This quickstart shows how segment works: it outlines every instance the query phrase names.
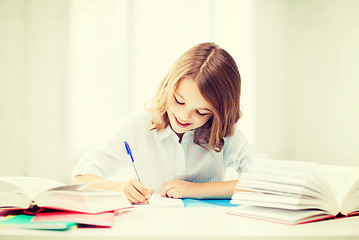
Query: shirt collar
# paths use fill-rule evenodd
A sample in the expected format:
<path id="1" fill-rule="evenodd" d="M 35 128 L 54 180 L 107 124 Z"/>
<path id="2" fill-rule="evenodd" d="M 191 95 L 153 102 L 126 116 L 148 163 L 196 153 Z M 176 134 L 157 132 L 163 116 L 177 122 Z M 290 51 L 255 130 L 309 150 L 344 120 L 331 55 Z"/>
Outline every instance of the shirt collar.
<path id="1" fill-rule="evenodd" d="M 164 129 L 158 132 L 159 137 L 160 141 L 161 141 L 166 138 L 170 136 L 171 134 L 175 134 L 171 128 L 169 124 L 168 125 L 165 129 Z"/>
<path id="2" fill-rule="evenodd" d="M 164 140 L 166 138 L 170 137 L 170 136 L 177 141 L 178 141 L 178 137 L 176 133 L 174 132 L 170 126 L 169 124 L 166 128 L 161 131 L 158 132 L 159 137 L 160 141 Z M 187 140 L 189 137 L 193 137 L 194 131 L 195 130 L 190 130 L 192 131 L 185 132 L 183 138 L 182 137 L 182 142 Z"/>

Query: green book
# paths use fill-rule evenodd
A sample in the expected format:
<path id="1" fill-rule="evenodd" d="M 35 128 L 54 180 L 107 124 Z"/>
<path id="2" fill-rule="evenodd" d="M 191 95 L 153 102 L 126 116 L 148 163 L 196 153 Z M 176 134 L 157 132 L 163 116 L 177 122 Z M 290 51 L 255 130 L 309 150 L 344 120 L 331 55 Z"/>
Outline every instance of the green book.
<path id="1" fill-rule="evenodd" d="M 77 225 L 76 224 L 75 222 L 66 221 L 44 222 L 34 222 L 30 221 L 32 220 L 34 216 L 30 215 L 16 215 L 16 216 L 5 218 L 4 220 L 0 221 L 0 228 L 4 227 L 9 228 L 23 228 L 28 229 L 49 230 L 56 230 L 61 231 L 68 230 L 73 227 Z"/>

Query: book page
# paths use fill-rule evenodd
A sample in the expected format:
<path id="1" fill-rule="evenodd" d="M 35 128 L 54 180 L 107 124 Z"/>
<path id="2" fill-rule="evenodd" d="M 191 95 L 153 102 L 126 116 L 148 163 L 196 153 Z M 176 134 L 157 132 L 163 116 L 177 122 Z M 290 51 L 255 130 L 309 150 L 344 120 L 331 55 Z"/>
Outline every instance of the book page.
<path id="1" fill-rule="evenodd" d="M 337 204 L 338 212 L 343 208 L 343 203 L 345 199 L 355 183 L 359 180 L 359 168 L 355 167 L 340 166 L 330 165 L 324 165 L 324 164 L 320 166 L 320 171 L 318 174 L 323 180 L 323 181 L 328 187 L 330 189 Z"/>
<path id="2" fill-rule="evenodd" d="M 5 188 L 5 184 L 0 185 L 1 188 L 0 191 L 10 191 L 21 192 L 28 196 L 30 199 L 34 199 L 36 195 L 43 191 L 52 188 L 61 186 L 65 184 L 63 184 L 59 182 L 47 179 L 34 177 L 24 176 L 16 176 L 12 177 L 0 177 L 0 182 L 7 183 L 8 183 L 6 189 Z"/>
<path id="3" fill-rule="evenodd" d="M 77 184 L 65 185 L 61 186 L 48 189 L 50 191 L 85 191 L 87 190 L 83 190 L 85 186 L 90 185 L 87 183 L 83 183 L 81 184 Z M 106 191 L 104 190 L 103 190 L 101 191 Z M 99 190 L 101 190 L 100 188 Z"/>
<path id="4" fill-rule="evenodd" d="M 229 213 L 231 214 L 248 217 L 260 219 L 270 221 L 283 223 L 290 224 L 297 224 L 303 222 L 311 221 L 328 217 L 331 217 L 327 213 L 317 210 L 303 210 L 299 211 L 287 210 L 271 208 L 262 207 L 244 206 L 237 206 L 239 207 L 232 208 Z"/>
<path id="5" fill-rule="evenodd" d="M 355 184 L 351 190 L 349 194 L 344 201 L 341 207 L 341 213 L 345 215 L 351 214 L 354 213 L 359 213 L 359 200 L 358 202 L 359 196 L 359 179 Z"/>
<path id="6" fill-rule="evenodd" d="M 165 197 L 163 197 L 159 194 L 153 194 L 149 200 L 149 204 L 145 203 L 140 204 L 136 204 L 134 205 L 136 208 L 141 207 L 151 207 L 160 208 L 164 207 L 164 208 L 168 207 L 172 208 L 173 207 L 184 207 L 184 205 L 182 201 L 182 199 L 177 199 Z"/>
<path id="7" fill-rule="evenodd" d="M 323 193 L 323 195 L 327 195 L 327 190 L 315 174 L 320 166 L 320 164 L 313 162 L 304 162 L 288 160 L 281 160 L 265 159 L 267 160 L 256 161 L 252 169 L 252 172 L 266 175 L 271 178 L 275 181 L 288 183 L 286 182 L 291 181 L 305 181 L 305 186 L 318 192 Z M 291 183 L 297 185 L 301 185 L 303 184 Z"/>
<path id="8" fill-rule="evenodd" d="M 324 200 L 328 197 L 328 191 L 323 184 L 321 184 L 313 171 L 319 166 L 318 164 L 306 163 L 298 164 L 300 163 L 289 161 L 278 161 L 270 160 L 272 161 L 267 161 L 263 164 L 253 168 L 251 172 L 242 173 L 237 184 L 236 189 L 238 191 L 250 191 L 268 194 L 277 194 L 282 196 L 305 197 L 311 197 Z"/>
<path id="9" fill-rule="evenodd" d="M 123 192 L 112 191 L 102 190 L 72 190 L 74 185 L 69 185 L 71 190 L 61 190 L 64 189 L 70 189 L 67 187 L 63 188 L 59 188 L 41 192 L 34 200 L 37 206 L 45 208 L 53 208 L 63 210 L 69 210 L 81 212 L 91 213 L 95 213 L 114 210 L 131 207 L 130 203 Z"/>
<path id="10" fill-rule="evenodd" d="M 320 209 L 335 214 L 337 213 L 334 199 L 331 192 L 317 175 L 320 164 L 308 162 L 303 162 L 276 160 L 266 160 L 254 167 L 251 172 L 244 173 L 240 176 L 235 193 L 232 197 L 233 202 L 240 204 L 262 206 L 287 209 Z"/>

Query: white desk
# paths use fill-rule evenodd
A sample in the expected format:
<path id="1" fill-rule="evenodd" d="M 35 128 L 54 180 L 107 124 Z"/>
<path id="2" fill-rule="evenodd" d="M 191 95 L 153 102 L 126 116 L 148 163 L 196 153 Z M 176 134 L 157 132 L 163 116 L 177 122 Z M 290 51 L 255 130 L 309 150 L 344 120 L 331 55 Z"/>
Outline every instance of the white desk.
<path id="1" fill-rule="evenodd" d="M 148 239 L 155 240 L 172 239 L 170 240 L 185 239 L 207 240 L 216 239 L 220 240 L 231 239 L 263 239 L 267 240 L 274 239 L 338 239 L 342 240 L 349 239 L 359 239 L 359 217 L 325 221 L 295 226 L 290 226 L 235 216 L 226 214 L 227 209 L 223 207 L 216 207 L 208 208 L 147 208 L 135 209 L 130 212 L 117 216 L 115 224 L 112 228 L 92 228 L 72 229 L 68 231 L 21 230 L 17 229 L 0 229 L 0 240 L 29 240 L 33 239 L 40 240 L 62 239 L 67 240 L 106 240 L 110 239 L 123 240 Z"/>

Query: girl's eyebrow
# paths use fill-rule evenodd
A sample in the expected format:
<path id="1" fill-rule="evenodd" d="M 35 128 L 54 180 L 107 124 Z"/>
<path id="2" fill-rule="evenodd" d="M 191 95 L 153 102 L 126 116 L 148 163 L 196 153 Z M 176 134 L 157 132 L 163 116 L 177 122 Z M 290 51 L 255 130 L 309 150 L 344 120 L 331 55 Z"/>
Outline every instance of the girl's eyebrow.
<path id="1" fill-rule="evenodd" d="M 211 112 L 213 111 L 207 108 L 200 108 L 197 110 L 202 110 L 210 112 Z"/>
<path id="2" fill-rule="evenodd" d="M 176 92 L 174 94 L 178 96 L 183 99 L 184 99 L 181 95 Z"/>
<path id="3" fill-rule="evenodd" d="M 212 112 L 213 111 L 207 108 L 199 108 L 196 110 L 200 110 Z M 179 96 L 181 99 L 185 100 L 179 93 L 175 92 L 175 95 Z"/>

